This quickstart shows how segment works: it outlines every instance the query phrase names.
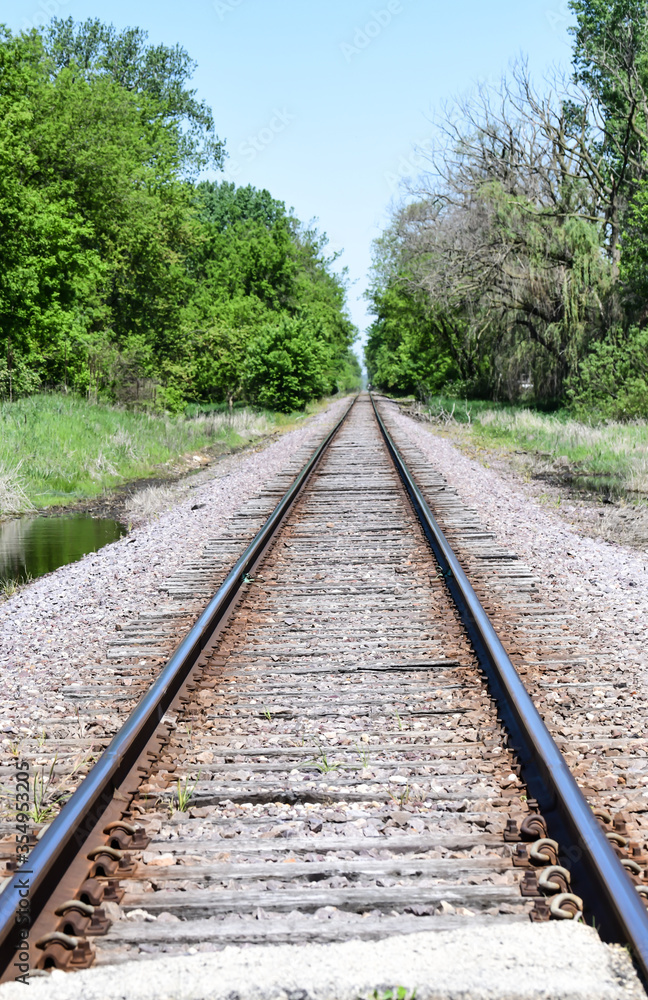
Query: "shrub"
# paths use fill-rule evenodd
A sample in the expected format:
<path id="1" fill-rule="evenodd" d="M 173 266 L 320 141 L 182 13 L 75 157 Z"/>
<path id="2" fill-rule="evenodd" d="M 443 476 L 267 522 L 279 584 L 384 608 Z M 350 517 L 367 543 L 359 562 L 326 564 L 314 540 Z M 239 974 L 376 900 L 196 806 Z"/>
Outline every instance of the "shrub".
<path id="1" fill-rule="evenodd" d="M 619 420 L 648 417 L 648 329 L 641 330 L 634 327 L 626 335 L 615 332 L 604 341 L 594 344 L 590 352 L 579 365 L 577 376 L 571 379 L 567 392 L 570 405 L 577 415 L 590 419 L 594 417 Z"/>
<path id="2" fill-rule="evenodd" d="M 277 325 L 265 325 L 249 345 L 244 366 L 243 383 L 246 394 L 250 400 L 264 407 L 282 412 L 289 412 L 303 408 L 309 400 L 322 396 L 327 388 L 326 372 L 328 359 L 313 323 L 295 318 L 283 317 Z"/>

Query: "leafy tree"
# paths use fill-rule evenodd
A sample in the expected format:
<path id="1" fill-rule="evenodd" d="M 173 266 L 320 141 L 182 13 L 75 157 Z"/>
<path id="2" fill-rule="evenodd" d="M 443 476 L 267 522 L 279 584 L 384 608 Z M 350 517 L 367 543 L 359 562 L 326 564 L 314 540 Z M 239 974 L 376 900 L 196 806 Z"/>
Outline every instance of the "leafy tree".
<path id="1" fill-rule="evenodd" d="M 22 387 L 37 385 L 62 344 L 83 332 L 85 326 L 84 315 L 101 316 L 100 288 L 105 276 L 105 269 L 98 254 L 89 244 L 92 237 L 92 228 L 73 202 L 61 196 L 51 184 L 34 182 L 41 169 L 35 137 L 39 124 L 39 113 L 46 101 L 50 88 L 43 71 L 42 48 L 38 36 L 13 38 L 4 31 L 0 45 L 0 337 L 9 396 Z"/>
<path id="2" fill-rule="evenodd" d="M 187 85 L 197 65 L 181 46 L 147 45 L 148 33 L 139 28 L 128 28 L 118 33 L 113 25 L 106 25 L 97 19 L 89 19 L 78 25 L 71 19 L 52 18 L 45 32 L 46 52 L 50 59 L 54 79 L 62 70 L 72 69 L 89 83 L 105 77 L 128 93 L 147 95 L 160 122 L 175 132 L 175 141 L 184 169 L 191 170 L 210 164 L 220 166 L 223 160 L 223 145 L 214 134 L 213 114 L 206 103 L 197 99 L 195 90 L 189 89 Z"/>
<path id="3" fill-rule="evenodd" d="M 276 325 L 265 325 L 248 346 L 243 376 L 246 392 L 251 400 L 270 409 L 286 412 L 303 408 L 308 400 L 323 395 L 327 388 L 325 375 L 326 357 L 321 341 L 320 331 L 310 323 L 304 323 L 294 318 L 282 317 Z"/>
<path id="4" fill-rule="evenodd" d="M 440 390 L 448 382 L 459 378 L 461 374 L 447 341 L 447 334 L 441 317 L 435 316 L 421 293 L 408 293 L 404 285 L 396 280 L 383 289 L 375 287 L 370 297 L 371 308 L 376 318 L 370 329 L 365 355 L 369 381 L 378 388 L 385 392 L 423 394 Z"/>
<path id="5" fill-rule="evenodd" d="M 228 184 L 203 183 L 197 187 L 196 205 L 204 236 L 190 257 L 190 269 L 197 288 L 184 311 L 184 324 L 194 357 L 210 357 L 199 364 L 198 383 L 202 392 L 209 392 L 212 398 L 232 400 L 253 391 L 242 375 L 248 349 L 261 325 L 275 325 L 279 316 L 297 320 L 311 330 L 321 346 L 322 392 L 334 392 L 357 386 L 361 379 L 358 363 L 349 350 L 356 333 L 345 312 L 345 282 L 332 272 L 333 260 L 325 256 L 326 239 L 314 230 L 306 229 L 267 192 Z"/>
<path id="6" fill-rule="evenodd" d="M 306 228 L 266 191 L 195 181 L 201 166 L 221 164 L 224 147 L 214 136 L 211 112 L 188 85 L 194 65 L 181 47 L 151 46 L 141 29 L 117 30 L 94 19 L 79 25 L 70 20 L 54 20 L 44 34 L 35 31 L 15 37 L 0 28 L 0 394 L 14 396 L 42 384 L 179 410 L 191 399 L 230 400 L 245 395 L 293 408 L 316 394 L 347 388 L 359 380 L 359 367 L 349 349 L 356 333 L 346 315 L 344 279 L 335 274 L 324 252 L 325 238 Z M 272 365 L 266 364 L 267 388 L 258 362 L 259 338 L 271 345 Z"/>
<path id="7" fill-rule="evenodd" d="M 635 327 L 626 333 L 618 329 L 614 331 L 603 341 L 595 343 L 570 381 L 567 396 L 575 412 L 586 419 L 598 418 L 624 420 L 648 417 L 648 330 Z"/>
<path id="8" fill-rule="evenodd" d="M 638 188 L 625 219 L 625 230 L 622 237 L 622 250 L 620 270 L 630 303 L 640 322 L 645 323 L 648 317 L 648 184 L 644 181 Z"/>
<path id="9" fill-rule="evenodd" d="M 338 392 L 345 393 L 357 391 L 362 387 L 362 370 L 360 362 L 354 351 L 350 347 L 343 355 L 339 357 L 336 375 L 336 388 Z"/>
<path id="10" fill-rule="evenodd" d="M 612 257 L 618 263 L 623 214 L 637 182 L 645 176 L 648 147 L 648 8 L 644 0 L 569 0 L 578 21 L 572 31 L 574 38 L 574 77 L 585 89 L 580 109 L 574 105 L 573 110 L 583 123 L 587 136 L 582 159 L 588 159 L 586 172 L 591 184 L 603 193 L 605 201 L 603 208 L 606 224 L 609 228 L 609 244 Z"/>

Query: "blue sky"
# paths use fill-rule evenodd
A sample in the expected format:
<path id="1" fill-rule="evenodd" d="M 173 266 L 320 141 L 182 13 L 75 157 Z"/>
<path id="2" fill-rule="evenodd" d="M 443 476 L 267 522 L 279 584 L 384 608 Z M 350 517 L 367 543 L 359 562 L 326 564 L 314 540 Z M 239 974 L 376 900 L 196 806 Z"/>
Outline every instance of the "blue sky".
<path id="1" fill-rule="evenodd" d="M 468 91 L 480 81 L 497 82 L 512 60 L 524 52 L 537 80 L 555 64 L 569 64 L 571 17 L 566 0 L 381 0 L 161 0 L 10 0 L 0 0 L 0 20 L 16 31 L 54 16 L 83 20 L 93 16 L 121 27 L 136 25 L 148 30 L 151 42 L 180 43 L 199 64 L 193 81 L 201 97 L 213 107 L 218 136 L 225 139 L 230 156 L 224 173 L 237 183 L 266 187 L 307 222 L 315 216 L 348 267 L 352 283 L 348 301 L 353 320 L 362 331 L 369 321 L 363 299 L 372 241 L 388 221 L 389 204 L 399 197 L 399 176 L 417 173 L 415 147 L 432 138 L 431 115 L 453 96 Z"/>

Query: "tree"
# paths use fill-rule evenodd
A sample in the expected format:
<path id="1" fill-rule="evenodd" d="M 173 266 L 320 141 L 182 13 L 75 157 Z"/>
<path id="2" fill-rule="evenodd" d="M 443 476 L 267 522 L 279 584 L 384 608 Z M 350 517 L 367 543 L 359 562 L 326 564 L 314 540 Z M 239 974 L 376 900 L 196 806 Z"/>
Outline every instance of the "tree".
<path id="1" fill-rule="evenodd" d="M 522 64 L 498 90 L 484 90 L 451 108 L 441 123 L 448 141 L 432 162 L 431 170 L 410 191 L 411 200 L 395 211 L 389 236 L 395 249 L 388 283 L 403 281 L 410 294 L 424 294 L 437 341 L 451 354 L 465 392 L 517 398 L 532 382 L 536 399 L 560 399 L 565 380 L 606 321 L 612 268 L 600 251 L 606 215 L 583 167 L 581 137 L 569 133 L 574 117 L 565 95 L 538 99 Z"/>
<path id="2" fill-rule="evenodd" d="M 181 46 L 147 45 L 148 33 L 139 28 L 127 28 L 121 32 L 97 19 L 89 19 L 78 25 L 71 19 L 52 18 L 45 32 L 45 47 L 52 69 L 52 76 L 55 80 L 63 70 L 72 69 L 89 83 L 105 77 L 128 93 L 146 95 L 156 110 L 156 118 L 175 133 L 175 140 L 183 168 L 189 172 L 207 165 L 222 166 L 224 145 L 214 134 L 213 114 L 206 103 L 197 99 L 195 91 L 186 86 L 197 66 Z"/>
<path id="3" fill-rule="evenodd" d="M 369 381 L 381 391 L 422 395 L 438 391 L 448 383 L 461 377 L 460 368 L 454 360 L 440 317 L 436 316 L 421 292 L 408 293 L 405 283 L 397 280 L 383 288 L 374 287 L 370 296 L 371 310 L 376 317 L 370 329 L 365 354 Z"/>
<path id="4" fill-rule="evenodd" d="M 570 7 L 576 13 L 577 25 L 572 30 L 574 37 L 574 77 L 585 96 L 577 112 L 587 130 L 582 143 L 582 161 L 588 165 L 590 182 L 604 192 L 611 254 L 617 264 L 619 259 L 619 241 L 623 215 L 637 183 L 645 176 L 648 147 L 648 11 L 644 0 L 570 0 Z"/>
<path id="5" fill-rule="evenodd" d="M 274 325 L 265 325 L 248 345 L 243 376 L 246 391 L 250 400 L 270 409 L 286 412 L 301 409 L 310 399 L 323 395 L 327 388 L 325 375 L 326 357 L 322 344 L 321 332 L 311 323 L 305 323 L 293 318 L 283 317 Z"/>
<path id="6" fill-rule="evenodd" d="M 51 88 L 43 71 L 42 45 L 37 35 L 13 39 L 5 30 L 0 39 L 0 341 L 5 373 L 5 393 L 11 398 L 17 390 L 28 391 L 46 377 L 51 363 L 60 357 L 62 381 L 67 382 L 67 354 L 64 346 L 85 330 L 88 316 L 98 321 L 102 318 L 101 289 L 106 269 L 92 244 L 92 228 L 70 198 L 62 198 L 51 184 L 34 182 L 40 171 L 37 135 L 42 110 Z"/>
<path id="7" fill-rule="evenodd" d="M 213 135 L 212 113 L 187 85 L 194 65 L 181 47 L 151 46 L 141 29 L 117 30 L 94 19 L 81 24 L 55 19 L 44 35 L 35 31 L 15 37 L 0 29 L 0 393 L 11 396 L 43 385 L 179 410 L 192 399 L 233 401 L 246 393 L 292 407 L 316 394 L 350 387 L 361 376 L 350 348 L 356 333 L 345 311 L 345 283 L 325 254 L 326 239 L 303 225 L 266 191 L 195 181 L 205 164 L 220 165 L 224 147 Z M 260 330 L 272 346 L 272 366 L 266 365 L 267 389 L 256 362 Z M 278 344 L 284 334 L 288 343 L 284 351 Z M 305 388 L 296 386 L 301 372 Z"/>
<path id="8" fill-rule="evenodd" d="M 588 420 L 600 418 L 622 420 L 648 417 L 648 330 L 635 327 L 626 332 L 617 328 L 603 341 L 595 343 L 588 354 L 582 361 L 568 388 L 568 398 L 576 413 Z"/>
<path id="9" fill-rule="evenodd" d="M 197 287 L 183 313 L 184 328 L 195 355 L 209 354 L 209 359 L 199 363 L 197 379 L 202 391 L 214 398 L 232 401 L 247 392 L 258 397 L 258 385 L 251 391 L 243 376 L 248 350 L 261 327 L 291 331 L 294 325 L 276 326 L 279 317 L 297 320 L 318 340 L 323 392 L 335 392 L 358 386 L 361 378 L 358 364 L 349 351 L 356 333 L 346 314 L 344 280 L 331 271 L 335 259 L 326 257 L 326 238 L 303 225 L 266 191 L 229 184 L 202 183 L 196 190 L 195 205 L 202 228 L 202 238 L 190 256 L 189 268 Z"/>

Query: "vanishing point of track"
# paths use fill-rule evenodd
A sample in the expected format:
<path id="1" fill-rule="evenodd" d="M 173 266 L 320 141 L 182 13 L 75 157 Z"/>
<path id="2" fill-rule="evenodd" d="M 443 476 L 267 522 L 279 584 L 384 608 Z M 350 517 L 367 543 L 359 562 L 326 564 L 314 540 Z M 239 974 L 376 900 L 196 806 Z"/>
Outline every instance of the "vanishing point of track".
<path id="1" fill-rule="evenodd" d="M 645 855 L 627 816 L 613 816 L 590 794 L 588 805 L 504 648 L 515 647 L 515 634 L 497 634 L 423 496 L 436 497 L 441 520 L 470 529 L 470 519 L 449 497 L 440 476 L 418 470 L 416 483 L 370 398 L 362 395 L 312 456 L 91 771 L 40 839 L 25 837 L 30 852 L 21 872 L 9 857 L 7 883 L 0 899 L 0 969 L 6 974 L 26 941 L 21 933 L 21 885 L 29 884 L 30 958 L 39 968 L 82 968 L 91 963 L 117 963 L 146 954 L 240 942 L 323 941 L 364 938 L 485 921 L 593 917 L 606 938 L 628 943 L 644 978 L 648 973 Z M 510 566 L 511 556 L 484 536 L 479 558 Z M 219 545 L 227 553 L 241 544 L 233 533 Z M 277 482 L 264 500 L 278 499 L 288 484 Z"/>

